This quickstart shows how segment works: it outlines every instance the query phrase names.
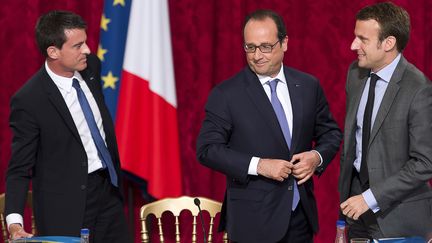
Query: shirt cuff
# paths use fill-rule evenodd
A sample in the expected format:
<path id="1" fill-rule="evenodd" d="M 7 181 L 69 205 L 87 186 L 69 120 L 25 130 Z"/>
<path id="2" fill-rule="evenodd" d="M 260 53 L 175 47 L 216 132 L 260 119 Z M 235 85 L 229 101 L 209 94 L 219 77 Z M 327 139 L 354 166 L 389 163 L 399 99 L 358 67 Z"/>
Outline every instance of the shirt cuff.
<path id="1" fill-rule="evenodd" d="M 20 214 L 16 213 L 11 213 L 6 216 L 7 227 L 9 230 L 9 226 L 12 224 L 21 224 L 22 227 L 23 225 L 23 218 Z"/>
<path id="2" fill-rule="evenodd" d="M 321 154 L 316 150 L 310 150 L 317 153 L 320 159 L 320 163 L 319 164 L 317 167 L 321 166 L 323 164 L 323 160 Z"/>
<path id="3" fill-rule="evenodd" d="M 371 210 L 375 213 L 379 211 L 380 209 L 380 207 L 379 207 L 375 197 L 374 196 L 370 188 L 364 192 L 362 194 L 363 197 L 366 202 L 366 203 Z"/>
<path id="4" fill-rule="evenodd" d="M 248 172 L 249 175 L 258 175 L 257 170 L 258 163 L 260 159 L 259 157 L 252 157 L 252 158 L 249 165 Z"/>

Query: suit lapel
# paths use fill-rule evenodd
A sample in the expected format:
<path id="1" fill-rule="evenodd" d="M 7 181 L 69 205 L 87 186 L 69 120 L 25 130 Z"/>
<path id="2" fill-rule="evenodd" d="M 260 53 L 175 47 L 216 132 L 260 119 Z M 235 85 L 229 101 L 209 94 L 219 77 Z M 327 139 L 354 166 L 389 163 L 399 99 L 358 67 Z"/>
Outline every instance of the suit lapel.
<path id="1" fill-rule="evenodd" d="M 289 73 L 284 66 L 284 72 L 290 97 L 291 104 L 292 108 L 293 118 L 292 134 L 291 148 L 290 150 L 294 152 L 296 150 L 302 129 L 303 112 L 302 97 L 304 96 L 304 92 L 301 92 L 302 87 L 301 86 L 301 81 L 296 79 L 289 74 Z"/>
<path id="2" fill-rule="evenodd" d="M 382 101 L 376 116 L 372 129 L 369 144 L 372 142 L 381 126 L 385 119 L 398 92 L 400 87 L 398 84 L 400 80 L 401 80 L 407 66 L 407 60 L 402 56 L 390 80 Z"/>
<path id="3" fill-rule="evenodd" d="M 246 75 L 246 80 L 247 84 L 246 87 L 246 91 L 249 96 L 251 101 L 257 108 L 262 115 L 263 118 L 268 125 L 270 129 L 271 133 L 273 133 L 275 137 L 280 143 L 283 146 L 289 151 L 289 150 L 284 137 L 277 118 L 270 101 L 265 92 L 257 76 L 247 67 L 245 71 Z"/>
<path id="4" fill-rule="evenodd" d="M 73 119 L 67 106 L 60 92 L 54 82 L 50 77 L 45 69 L 45 67 L 43 67 L 42 72 L 42 81 L 44 88 L 47 93 L 49 99 L 58 112 L 73 135 L 80 143 L 82 142 L 77 129 L 74 123 Z"/>

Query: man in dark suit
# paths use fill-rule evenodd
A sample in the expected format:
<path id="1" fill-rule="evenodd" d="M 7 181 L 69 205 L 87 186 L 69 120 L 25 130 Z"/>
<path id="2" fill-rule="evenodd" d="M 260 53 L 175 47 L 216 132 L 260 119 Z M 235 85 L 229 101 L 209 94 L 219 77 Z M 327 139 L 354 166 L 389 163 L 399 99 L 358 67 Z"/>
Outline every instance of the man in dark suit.
<path id="1" fill-rule="evenodd" d="M 38 47 L 46 58 L 45 65 L 12 97 L 11 106 L 10 125 L 13 131 L 12 154 L 7 173 L 6 184 L 6 212 L 9 231 L 12 239 L 31 236 L 22 229 L 23 222 L 22 217 L 29 184 L 32 180 L 33 198 L 33 209 L 38 235 L 80 236 L 80 228 L 90 228 L 91 242 L 131 242 L 124 215 L 122 202 L 119 158 L 113 124 L 102 95 L 100 80 L 100 63 L 96 56 L 92 55 L 86 43 L 86 24 L 81 17 L 73 13 L 64 11 L 52 11 L 40 17 L 36 26 L 36 36 Z"/>
<path id="2" fill-rule="evenodd" d="M 313 192 L 313 181 L 311 177 L 315 173 L 320 174 L 329 164 L 339 148 L 341 137 L 341 133 L 331 114 L 322 89 L 317 79 L 310 75 L 282 65 L 283 57 L 288 45 L 288 39 L 282 18 L 273 11 L 259 10 L 247 16 L 244 27 L 244 48 L 249 66 L 233 77 L 214 88 L 209 97 L 206 107 L 206 116 L 197 141 L 197 157 L 201 163 L 226 175 L 227 179 L 227 188 L 222 211 L 220 229 L 226 230 L 230 239 L 236 242 L 312 242 L 314 233 L 318 230 L 317 208 Z"/>
<path id="3" fill-rule="evenodd" d="M 348 234 L 349 238 L 358 237 L 376 238 L 410 236 L 426 236 L 432 232 L 432 191 L 428 182 L 432 177 L 432 84 L 425 75 L 405 59 L 401 53 L 409 40 L 410 24 L 409 15 L 404 9 L 388 2 L 368 6 L 359 11 L 356 16 L 355 37 L 350 48 L 358 54 L 358 59 L 350 66 L 346 83 L 347 103 L 343 155 L 341 159 L 339 186 L 342 212 L 346 217 L 349 227 Z"/>

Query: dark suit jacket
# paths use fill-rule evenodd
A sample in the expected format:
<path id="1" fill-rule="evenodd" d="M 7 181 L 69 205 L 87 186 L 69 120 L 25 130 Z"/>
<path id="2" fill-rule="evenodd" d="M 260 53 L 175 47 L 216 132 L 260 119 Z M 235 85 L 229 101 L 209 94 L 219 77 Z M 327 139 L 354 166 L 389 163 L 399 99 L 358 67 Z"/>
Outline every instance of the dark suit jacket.
<path id="1" fill-rule="evenodd" d="M 227 189 L 221 217 L 221 228 L 226 229 L 231 240 L 242 242 L 275 242 L 283 237 L 288 228 L 291 214 L 293 176 L 283 182 L 274 181 L 261 176 L 248 176 L 248 168 L 252 156 L 290 160 L 293 154 L 316 149 L 322 156 L 324 161 L 319 170 L 319 174 L 326 168 L 338 150 L 341 138 L 341 133 L 331 114 L 322 89 L 316 79 L 312 76 L 284 66 L 284 73 L 288 84 L 293 113 L 293 126 L 291 150 L 289 150 L 284 138 L 275 113 L 269 100 L 256 74 L 247 67 L 235 76 L 214 88 L 209 97 L 206 107 L 206 116 L 199 135 L 197 145 L 197 158 L 203 164 L 226 175 L 227 179 Z M 317 210 L 313 190 L 313 180 L 311 179 L 299 187 L 302 205 L 305 209 L 307 217 L 314 232 L 318 230 Z"/>
<path id="2" fill-rule="evenodd" d="M 428 182 L 432 177 L 432 84 L 426 76 L 402 56 L 391 78 L 372 127 L 367 156 L 369 179 L 370 188 L 378 203 L 380 210 L 376 215 L 380 229 L 385 237 L 411 236 L 415 235 L 424 236 L 428 233 L 432 233 L 432 191 Z M 356 61 L 350 67 L 346 84 L 347 100 L 343 154 L 341 158 L 341 165 L 339 182 L 340 200 L 344 201 L 349 197 L 352 178 L 353 164 L 355 157 L 355 146 L 356 116 L 361 96 L 369 74 L 370 70 L 359 68 Z"/>
<path id="3" fill-rule="evenodd" d="M 87 176 L 87 156 L 72 117 L 60 92 L 43 66 L 12 98 L 11 105 L 10 126 L 13 132 L 12 155 L 7 172 L 6 185 L 6 214 L 15 213 L 23 214 L 25 200 L 30 181 L 32 181 L 33 197 L 33 208 L 38 235 L 53 235 L 78 236 L 82 227 L 86 198 Z M 100 63 L 96 56 L 90 55 L 87 59 L 88 67 L 80 73 L 86 82 L 94 97 L 101 113 L 107 143 L 114 165 L 119 173 L 119 158 L 113 124 L 109 113 L 105 105 L 100 82 Z"/>

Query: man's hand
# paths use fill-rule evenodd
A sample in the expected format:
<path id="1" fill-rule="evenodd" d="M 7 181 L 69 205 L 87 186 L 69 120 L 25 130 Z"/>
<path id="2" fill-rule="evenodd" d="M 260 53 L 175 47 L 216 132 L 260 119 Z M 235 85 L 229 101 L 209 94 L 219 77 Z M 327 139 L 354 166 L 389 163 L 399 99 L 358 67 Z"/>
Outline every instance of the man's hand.
<path id="1" fill-rule="evenodd" d="M 258 174 L 268 178 L 282 182 L 284 179 L 288 178 L 289 174 L 291 174 L 293 164 L 285 160 L 277 159 L 260 159 L 258 163 L 257 170 Z"/>
<path id="2" fill-rule="evenodd" d="M 297 180 L 300 180 L 297 182 L 299 186 L 300 185 L 305 182 L 310 178 L 311 178 L 319 164 L 320 164 L 320 158 L 318 154 L 316 152 L 312 151 L 308 151 L 293 155 L 293 156 L 290 162 L 294 164 L 293 168 L 292 169 L 292 173 Z"/>
<path id="3" fill-rule="evenodd" d="M 14 240 L 17 239 L 27 237 L 33 237 L 33 235 L 26 232 L 25 231 L 21 225 L 22 224 L 11 224 L 9 227 L 9 232 L 10 238 Z"/>
<path id="4" fill-rule="evenodd" d="M 362 214 L 366 212 L 369 208 L 366 202 L 361 194 L 351 197 L 344 202 L 340 205 L 342 212 L 344 215 L 355 220 L 357 220 Z"/>

